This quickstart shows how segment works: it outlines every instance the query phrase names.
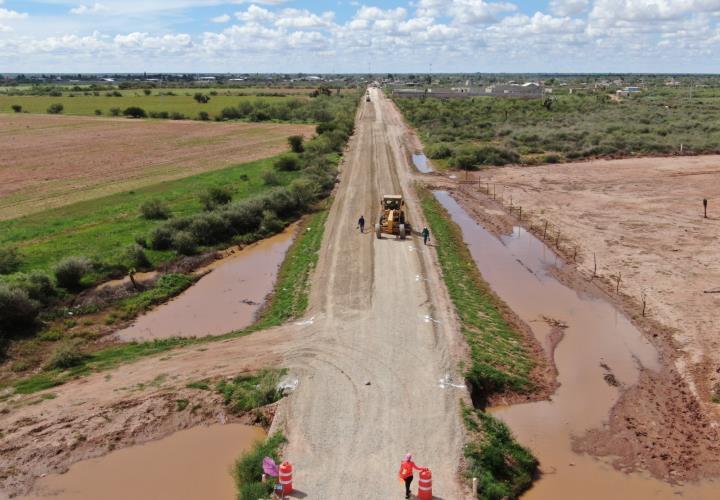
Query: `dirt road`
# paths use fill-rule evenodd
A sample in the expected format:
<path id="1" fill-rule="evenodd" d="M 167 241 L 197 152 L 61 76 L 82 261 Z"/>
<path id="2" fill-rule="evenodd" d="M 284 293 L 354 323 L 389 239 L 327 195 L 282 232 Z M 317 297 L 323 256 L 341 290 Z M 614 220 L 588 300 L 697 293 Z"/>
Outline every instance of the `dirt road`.
<path id="1" fill-rule="evenodd" d="M 73 462 L 137 442 L 152 440 L 184 427 L 225 418 L 221 408 L 205 395 L 204 412 L 181 416 L 172 410 L 177 397 L 198 398 L 198 394 L 186 395 L 185 383 L 206 377 L 231 375 L 260 366 L 284 364 L 299 381 L 298 389 L 280 406 L 274 427 L 285 430 L 290 441 L 286 456 L 296 465 L 295 486 L 313 499 L 378 499 L 399 497 L 403 491 L 395 476 L 403 454 L 413 452 L 417 463 L 433 470 L 435 498 L 459 499 L 465 496 L 457 475 L 464 436 L 458 401 L 467 391 L 442 381 L 449 377 L 461 384 L 456 365 L 465 348 L 454 324 L 454 314 L 430 251 L 416 237 L 402 242 L 391 239 L 376 240 L 371 231 L 361 236 L 354 226 L 362 213 L 371 227 L 378 216 L 380 195 L 400 191 L 406 196 L 409 221 L 421 228 L 421 213 L 411 185 L 411 173 L 404 147 L 408 133 L 395 106 L 374 90 L 371 103 L 362 103 L 355 134 L 345 158 L 340 185 L 330 214 L 311 294 L 310 309 L 304 320 L 243 338 L 181 350 L 128 365 L 52 389 L 55 398 L 31 405 L 15 399 L 5 403 L 13 409 L 0 415 L 0 487 L 7 493 L 24 492 L 40 474 L 63 471 Z"/>

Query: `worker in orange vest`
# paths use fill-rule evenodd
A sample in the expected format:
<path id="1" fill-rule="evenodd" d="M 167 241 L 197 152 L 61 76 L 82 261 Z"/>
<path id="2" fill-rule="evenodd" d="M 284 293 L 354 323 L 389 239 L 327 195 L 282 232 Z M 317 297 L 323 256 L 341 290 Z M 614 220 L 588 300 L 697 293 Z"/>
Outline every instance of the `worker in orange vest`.
<path id="1" fill-rule="evenodd" d="M 401 463 L 400 468 L 398 475 L 401 480 L 405 482 L 406 494 L 405 498 L 408 499 L 410 498 L 410 492 L 411 484 L 414 478 L 413 474 L 413 470 L 418 470 L 422 471 L 428 469 L 424 467 L 418 467 L 412 460 L 412 456 L 409 452 L 408 454 L 406 454 L 404 459 Z"/>

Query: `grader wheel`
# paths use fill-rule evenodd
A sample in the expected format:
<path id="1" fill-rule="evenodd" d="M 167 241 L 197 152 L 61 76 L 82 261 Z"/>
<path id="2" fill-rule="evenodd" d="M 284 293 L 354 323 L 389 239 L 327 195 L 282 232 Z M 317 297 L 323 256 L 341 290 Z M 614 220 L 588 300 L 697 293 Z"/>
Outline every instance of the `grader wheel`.
<path id="1" fill-rule="evenodd" d="M 379 223 L 378 223 L 376 224 L 375 225 L 375 232 L 377 239 L 381 239 L 382 237 L 381 231 L 381 227 Z"/>

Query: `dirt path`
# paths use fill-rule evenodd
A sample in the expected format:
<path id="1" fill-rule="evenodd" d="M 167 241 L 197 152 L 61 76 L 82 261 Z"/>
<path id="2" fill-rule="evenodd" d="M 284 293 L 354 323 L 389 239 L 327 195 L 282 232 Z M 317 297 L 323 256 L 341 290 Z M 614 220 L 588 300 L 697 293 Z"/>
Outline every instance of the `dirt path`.
<path id="1" fill-rule="evenodd" d="M 455 368 L 465 346 L 455 327 L 453 311 L 429 249 L 422 246 L 417 239 L 376 241 L 371 231 L 361 236 L 354 225 L 362 212 L 371 228 L 378 215 L 381 194 L 401 191 L 407 198 L 408 219 L 421 228 L 422 221 L 404 146 L 408 133 L 395 106 L 374 90 L 371 103 L 362 103 L 355 134 L 344 162 L 342 181 L 329 217 L 311 295 L 310 308 L 305 320 L 242 338 L 174 351 L 45 391 L 55 398 L 30 405 L 39 395 L 6 401 L 0 416 L 0 488 L 9 494 L 26 491 L 39 475 L 63 470 L 76 461 L 131 444 L 156 439 L 186 426 L 227 419 L 220 404 L 207 392 L 201 413 L 180 415 L 174 409 L 176 399 L 201 397 L 185 388 L 186 382 L 208 377 L 232 375 L 263 366 L 284 364 L 299 381 L 298 389 L 280 407 L 274 426 L 286 429 L 290 442 L 286 456 L 296 464 L 295 485 L 312 499 L 361 498 L 375 499 L 399 496 L 403 492 L 395 476 L 402 456 L 410 450 L 419 464 L 433 468 L 435 498 L 456 499 L 465 497 L 458 476 L 464 433 L 457 403 L 467 392 L 438 382 L 448 376 L 461 380 Z"/>

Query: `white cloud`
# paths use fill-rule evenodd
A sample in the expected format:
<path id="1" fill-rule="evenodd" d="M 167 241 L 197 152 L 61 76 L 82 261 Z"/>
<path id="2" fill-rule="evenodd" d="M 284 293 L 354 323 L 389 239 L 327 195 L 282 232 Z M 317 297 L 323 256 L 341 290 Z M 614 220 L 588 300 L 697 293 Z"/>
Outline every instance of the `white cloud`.
<path id="1" fill-rule="evenodd" d="M 83 4 L 71 9 L 69 13 L 77 15 L 96 14 L 101 13 L 109 11 L 109 7 L 99 3 L 95 3 L 90 6 Z"/>
<path id="2" fill-rule="evenodd" d="M 13 10 L 9 10 L 4 8 L 0 8 L 0 20 L 10 20 L 25 19 L 30 16 L 26 13 L 21 13 Z"/>
<path id="3" fill-rule="evenodd" d="M 229 22 L 231 18 L 229 14 L 222 14 L 224 15 L 217 16 L 212 18 L 211 21 L 214 23 L 219 23 L 221 24 Z"/>

